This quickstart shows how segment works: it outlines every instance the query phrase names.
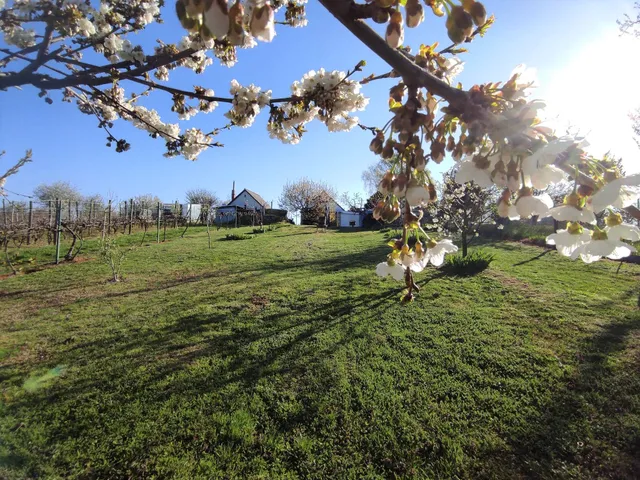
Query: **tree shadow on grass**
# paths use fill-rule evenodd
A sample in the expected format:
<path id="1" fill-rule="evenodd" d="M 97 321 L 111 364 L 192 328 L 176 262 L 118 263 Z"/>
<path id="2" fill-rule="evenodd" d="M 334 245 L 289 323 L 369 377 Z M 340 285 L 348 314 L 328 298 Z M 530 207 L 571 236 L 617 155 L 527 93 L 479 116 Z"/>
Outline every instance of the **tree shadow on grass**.
<path id="1" fill-rule="evenodd" d="M 582 478 L 636 478 L 640 469 L 640 425 L 632 418 L 637 415 L 640 387 L 640 380 L 637 369 L 629 371 L 630 358 L 626 360 L 627 365 L 621 367 L 616 365 L 622 355 L 628 354 L 626 342 L 640 330 L 640 315 L 632 312 L 604 327 L 600 333 L 588 339 L 579 355 L 577 371 L 563 380 L 560 389 L 554 392 L 551 400 L 538 409 L 540 415 L 529 419 L 527 430 L 510 442 L 515 455 L 513 460 L 526 477 L 533 478 L 552 478 L 554 472 L 565 471 L 570 476 L 578 475 Z"/>

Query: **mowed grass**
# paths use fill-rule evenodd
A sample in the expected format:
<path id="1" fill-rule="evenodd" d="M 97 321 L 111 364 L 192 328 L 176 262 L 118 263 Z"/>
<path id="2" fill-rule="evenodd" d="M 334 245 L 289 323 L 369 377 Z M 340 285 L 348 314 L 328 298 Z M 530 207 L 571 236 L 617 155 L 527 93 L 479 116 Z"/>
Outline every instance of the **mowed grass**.
<path id="1" fill-rule="evenodd" d="M 316 228 L 286 227 L 241 241 L 220 241 L 226 231 L 215 232 L 211 250 L 203 229 L 190 229 L 185 238 L 135 248 L 126 261 L 126 282 L 108 283 L 109 269 L 91 257 L 91 242 L 88 260 L 0 280 L 0 478 L 165 478 L 188 479 L 247 478 L 636 478 L 640 473 L 640 266 L 605 262 L 587 266 L 561 258 L 554 252 L 514 243 L 485 245 L 497 258 L 488 270 L 474 277 L 455 278 L 431 268 L 418 277 L 422 290 L 414 303 L 400 306 L 400 284 L 375 277 L 374 267 L 387 254 L 383 233 L 316 233 Z M 121 240 L 139 244 L 140 235 Z"/>

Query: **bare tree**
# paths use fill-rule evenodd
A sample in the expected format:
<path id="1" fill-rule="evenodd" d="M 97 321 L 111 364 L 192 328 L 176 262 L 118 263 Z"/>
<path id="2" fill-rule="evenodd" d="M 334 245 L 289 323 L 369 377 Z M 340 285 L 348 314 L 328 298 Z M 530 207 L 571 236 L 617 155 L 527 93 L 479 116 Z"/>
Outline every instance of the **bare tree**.
<path id="1" fill-rule="evenodd" d="M 374 194 L 378 189 L 378 185 L 383 176 L 389 169 L 390 164 L 388 160 L 380 159 L 378 161 L 370 166 L 363 172 L 361 177 L 366 191 L 370 195 Z"/>
<path id="2" fill-rule="evenodd" d="M 353 211 L 358 211 L 362 209 L 365 202 L 365 200 L 359 192 L 351 194 L 349 192 L 345 192 L 340 195 L 340 200 L 348 210 Z"/>
<path id="3" fill-rule="evenodd" d="M 291 212 L 299 212 L 301 216 L 301 224 L 315 224 L 320 218 L 324 216 L 327 209 L 331 210 L 332 204 L 335 204 L 335 193 L 334 189 L 324 182 L 317 182 L 307 178 L 303 178 L 294 182 L 286 182 L 279 200 L 279 204 L 281 208 L 285 208 Z"/>
<path id="4" fill-rule="evenodd" d="M 187 203 L 194 204 L 198 204 L 210 206 L 215 206 L 220 205 L 220 200 L 215 193 L 203 188 L 198 188 L 196 189 L 191 189 L 186 191 L 185 195 Z"/>
<path id="5" fill-rule="evenodd" d="M 640 2 L 635 2 L 634 5 L 635 9 L 639 11 L 638 12 L 636 18 L 634 19 L 627 14 L 626 13 L 623 20 L 618 20 L 617 22 L 619 26 L 622 33 L 632 35 L 636 37 L 640 37 Z"/>

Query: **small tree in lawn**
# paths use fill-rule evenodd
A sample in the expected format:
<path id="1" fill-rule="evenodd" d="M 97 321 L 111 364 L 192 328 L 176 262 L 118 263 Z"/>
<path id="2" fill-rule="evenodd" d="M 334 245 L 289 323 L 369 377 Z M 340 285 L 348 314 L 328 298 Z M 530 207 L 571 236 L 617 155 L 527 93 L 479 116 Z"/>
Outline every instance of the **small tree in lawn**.
<path id="1" fill-rule="evenodd" d="M 491 204 L 496 198 L 492 191 L 483 189 L 472 182 L 461 184 L 455 183 L 454 172 L 450 171 L 444 174 L 444 181 L 441 198 L 432 214 L 444 231 L 451 233 L 457 233 L 461 236 L 462 256 L 467 257 L 468 247 L 480 225 L 490 220 L 492 216 Z"/>

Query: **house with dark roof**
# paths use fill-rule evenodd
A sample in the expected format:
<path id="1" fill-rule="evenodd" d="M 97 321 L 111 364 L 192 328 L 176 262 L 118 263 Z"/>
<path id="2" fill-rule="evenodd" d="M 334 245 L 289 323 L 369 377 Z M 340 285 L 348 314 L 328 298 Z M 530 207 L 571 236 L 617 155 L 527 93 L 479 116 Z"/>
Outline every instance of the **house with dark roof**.
<path id="1" fill-rule="evenodd" d="M 231 196 L 231 200 L 228 204 L 217 208 L 215 223 L 220 224 L 236 223 L 236 217 L 241 216 L 244 214 L 249 216 L 257 214 L 264 216 L 266 210 L 270 208 L 267 201 L 257 193 L 246 188 L 236 195 L 235 192 L 235 183 L 234 181 Z"/>

